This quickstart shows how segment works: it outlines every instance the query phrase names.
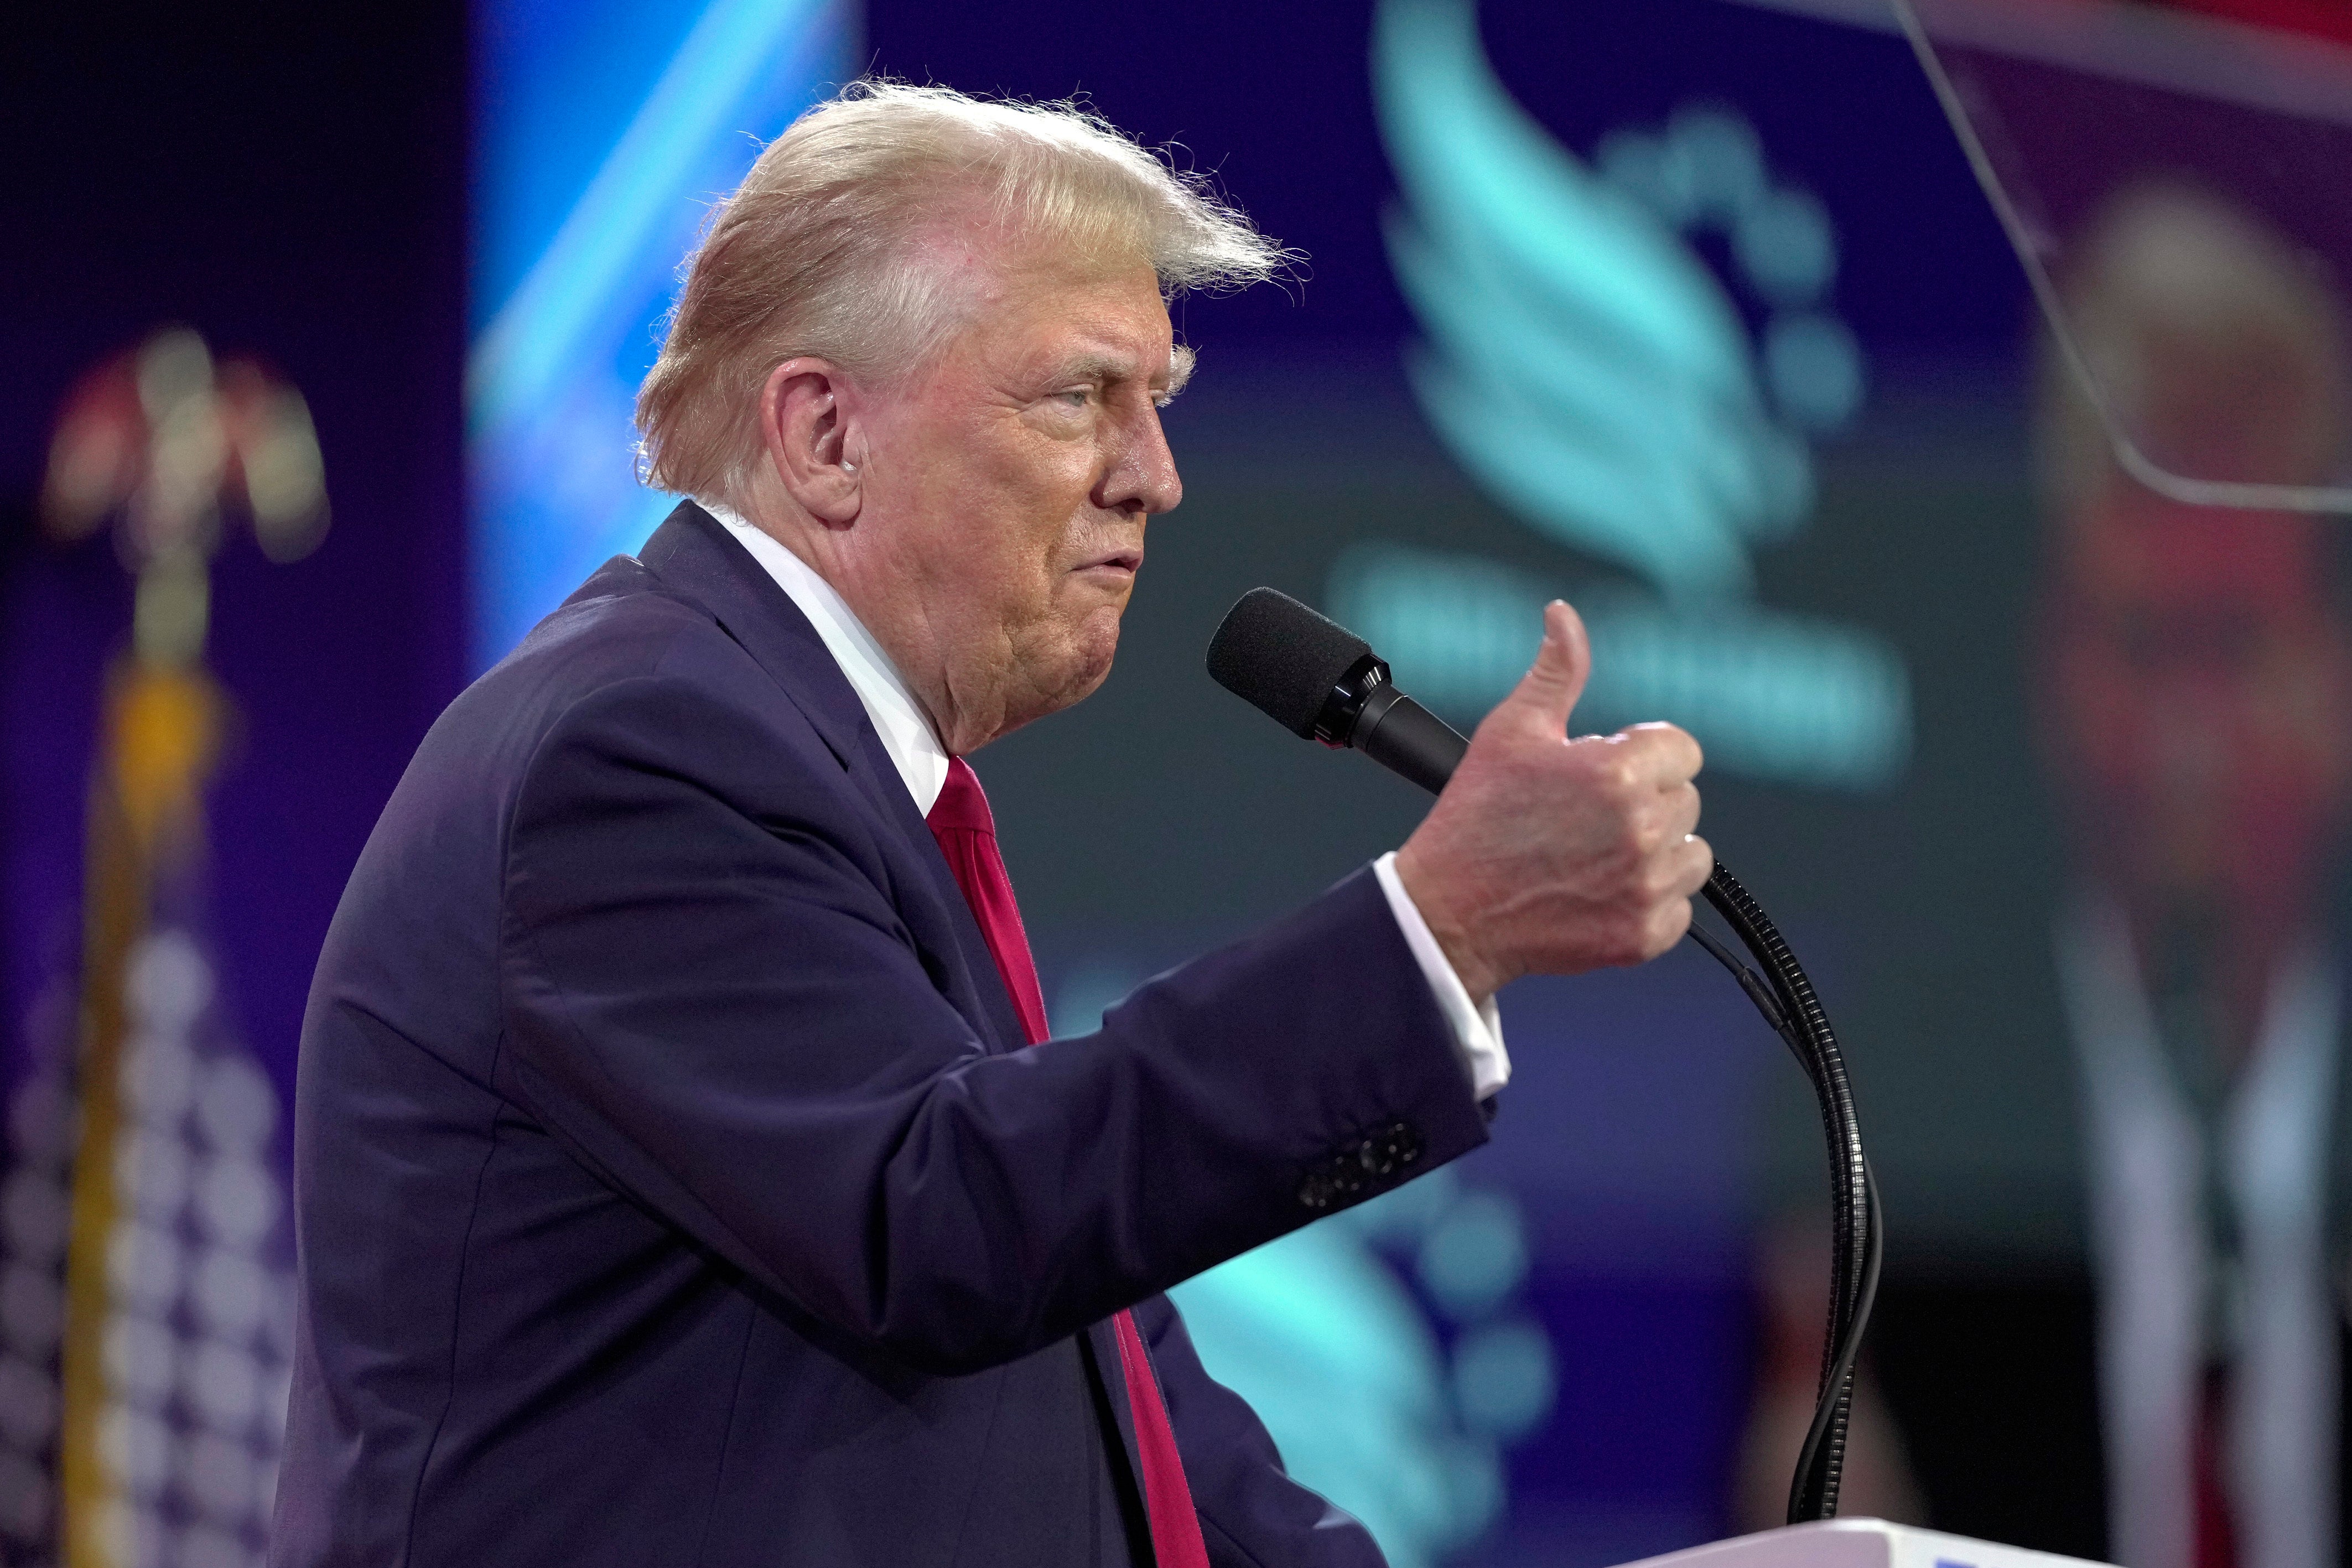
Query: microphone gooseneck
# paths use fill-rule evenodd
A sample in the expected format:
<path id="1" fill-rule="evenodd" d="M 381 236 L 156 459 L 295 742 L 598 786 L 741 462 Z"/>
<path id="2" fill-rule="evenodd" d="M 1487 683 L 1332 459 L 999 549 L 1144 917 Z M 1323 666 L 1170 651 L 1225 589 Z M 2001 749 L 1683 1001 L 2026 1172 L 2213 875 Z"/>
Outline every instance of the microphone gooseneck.
<path id="1" fill-rule="evenodd" d="M 1769 915 L 1718 861 L 1704 890 L 1707 900 L 1762 968 L 1761 976 L 1695 921 L 1689 935 L 1729 971 L 1810 1078 L 1820 1105 L 1832 1177 L 1832 1280 L 1816 1410 L 1797 1462 L 1787 1514 L 1790 1524 L 1830 1518 L 1836 1514 L 1856 1360 L 1874 1300 L 1883 1253 L 1883 1228 L 1875 1184 L 1864 1150 L 1843 1058 L 1811 984 Z M 1364 641 L 1303 604 L 1269 587 L 1252 589 L 1231 610 L 1210 644 L 1206 661 L 1211 677 L 1298 735 L 1337 748 L 1356 750 L 1433 793 L 1442 790 L 1466 752 L 1467 740 L 1395 687 L 1389 668 Z"/>

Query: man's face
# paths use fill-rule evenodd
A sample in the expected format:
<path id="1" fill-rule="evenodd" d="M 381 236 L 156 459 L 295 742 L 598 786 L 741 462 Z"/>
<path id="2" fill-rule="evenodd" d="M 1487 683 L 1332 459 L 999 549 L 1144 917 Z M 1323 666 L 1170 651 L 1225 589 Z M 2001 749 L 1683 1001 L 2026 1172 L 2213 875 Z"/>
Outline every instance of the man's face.
<path id="1" fill-rule="evenodd" d="M 2188 509 L 2130 491 L 2107 496 L 2071 521 L 2046 628 L 2052 749 L 2082 847 L 2116 891 L 2156 913 L 2235 912 L 2299 922 L 2342 816 L 2352 734 L 2347 731 L 2352 670 L 2322 582 L 2320 527 L 2308 519 Z"/>
<path id="2" fill-rule="evenodd" d="M 1091 693 L 1109 673 L 1122 616 L 1143 558 L 1146 519 L 1177 506 L 1182 490 L 1158 414 L 1189 369 L 1190 353 L 1176 349 L 1155 274 L 1148 265 L 1084 267 L 1050 256 L 977 245 L 950 249 L 950 264 L 974 268 L 976 306 L 958 338 L 904 388 L 864 404 L 863 501 L 855 531 L 867 533 L 853 569 L 864 590 L 850 595 L 929 706 L 950 752 L 961 753 Z"/>

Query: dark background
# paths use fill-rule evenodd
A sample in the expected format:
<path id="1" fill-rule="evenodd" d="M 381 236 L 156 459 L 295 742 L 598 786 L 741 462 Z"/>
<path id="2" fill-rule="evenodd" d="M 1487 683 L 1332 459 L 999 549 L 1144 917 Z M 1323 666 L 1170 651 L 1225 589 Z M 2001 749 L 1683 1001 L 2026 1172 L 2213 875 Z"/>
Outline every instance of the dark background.
<path id="1" fill-rule="evenodd" d="M 79 374 L 166 322 L 192 324 L 223 354 L 251 354 L 278 368 L 307 396 L 326 457 L 334 520 L 326 545 L 302 563 L 278 568 L 234 538 L 216 563 L 211 659 L 240 714 L 222 781 L 212 798 L 213 883 L 229 939 L 219 943 L 231 996 L 265 1059 L 289 1072 L 308 973 L 348 868 L 422 731 L 459 686 L 463 626 L 458 379 L 462 363 L 467 132 L 464 8 L 431 1 L 395 8 L 279 6 L 16 6 L 0 58 L 0 119 L 12 156 L 0 192 L 0 495 L 8 530 L 0 679 L 5 679 L 7 1016 L 14 1022 L 71 955 L 81 801 L 103 664 L 128 635 L 129 584 L 104 541 L 60 552 L 33 535 L 32 512 L 56 405 Z"/>

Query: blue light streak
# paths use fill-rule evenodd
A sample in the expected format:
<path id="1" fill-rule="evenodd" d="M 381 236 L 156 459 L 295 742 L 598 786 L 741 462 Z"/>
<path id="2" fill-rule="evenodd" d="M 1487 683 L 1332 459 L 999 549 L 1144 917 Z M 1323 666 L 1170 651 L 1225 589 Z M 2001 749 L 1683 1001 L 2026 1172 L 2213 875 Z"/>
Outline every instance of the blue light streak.
<path id="1" fill-rule="evenodd" d="M 671 6 L 622 0 L 588 37 L 541 14 L 530 0 L 489 0 L 481 16 L 488 74 L 507 89 L 486 122 L 478 159 L 488 201 L 477 219 L 478 284 L 506 288 L 502 298 L 483 300 L 467 372 L 467 437 L 472 521 L 473 665 L 487 668 L 609 554 L 635 548 L 673 501 L 636 484 L 630 408 L 672 299 L 678 263 L 693 244 L 709 204 L 739 183 L 761 144 L 845 75 L 857 26 L 848 0 L 714 0 L 676 37 Z M 602 155 L 584 167 L 562 144 L 565 133 L 597 124 L 620 126 Z M 655 37 L 668 51 L 649 84 L 641 54 Z M 551 193 L 535 180 L 575 187 L 554 194 L 551 209 L 563 215 L 542 240 Z M 510 284 L 488 273 L 528 257 Z"/>

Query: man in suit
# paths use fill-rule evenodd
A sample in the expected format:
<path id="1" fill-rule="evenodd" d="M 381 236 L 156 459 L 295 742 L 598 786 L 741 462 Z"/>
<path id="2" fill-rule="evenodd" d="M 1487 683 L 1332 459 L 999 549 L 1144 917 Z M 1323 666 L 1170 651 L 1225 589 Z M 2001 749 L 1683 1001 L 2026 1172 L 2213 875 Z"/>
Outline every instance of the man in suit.
<path id="1" fill-rule="evenodd" d="M 2352 1095 L 2341 988 L 2341 854 L 2352 805 L 2352 637 L 2336 521 L 2309 513 L 2184 505 L 2132 478 L 2072 366 L 2046 343 L 2037 413 L 2044 516 L 2026 690 L 2060 827 L 2046 889 L 2013 880 L 1991 899 L 1948 878 L 1920 907 L 1944 916 L 1929 941 L 1910 922 L 1854 1037 L 1903 1038 L 1902 1055 L 1856 1062 L 1889 1205 L 1900 1214 L 1871 1347 L 1892 1423 L 1856 1427 L 1856 1468 L 1883 1476 L 1906 1459 L 1936 1525 L 2142 1568 L 2326 1568 L 2343 1560 L 2344 1284 L 2352 1245 Z M 2342 475 L 2352 362 L 2340 305 L 2308 258 L 2263 218 L 2210 192 L 2159 184 L 2119 192 L 2070 240 L 2062 285 L 2076 348 L 2138 452 L 2169 472 L 2210 480 L 2327 485 Z M 1776 1337 L 1817 1336 L 1813 1314 L 1781 1312 Z M 1787 1357 L 1773 1398 L 1793 1414 Z M 2028 838 L 2031 804 L 2001 828 Z"/>
<path id="2" fill-rule="evenodd" d="M 713 223 L 639 408 L 653 482 L 690 495 L 636 557 L 612 561 L 440 719 L 394 795 L 353 875 L 322 955 L 304 1033 L 295 1118 L 301 1318 L 272 1561 L 278 1563 L 1329 1563 L 1378 1562 L 1362 1531 L 1292 1482 L 1248 1409 L 1202 1373 L 1164 1288 L 1477 1145 L 1507 1068 L 1491 996 L 1515 974 L 1642 961 L 1678 939 L 1712 858 L 1696 837 L 1696 745 L 1666 726 L 1570 742 L 1564 729 L 1588 660 L 1574 613 L 1555 605 L 1528 680 L 1481 728 L 1457 778 L 1407 844 L 1284 921 L 1142 987 L 1088 1037 L 1047 1042 L 1034 974 L 968 752 L 1091 691 L 1107 673 L 1150 519 L 1181 495 L 1156 411 L 1190 369 L 1171 336 L 1164 292 L 1265 276 L 1280 255 L 1240 218 L 1097 121 L 873 84 L 812 111 L 772 145 Z"/>

